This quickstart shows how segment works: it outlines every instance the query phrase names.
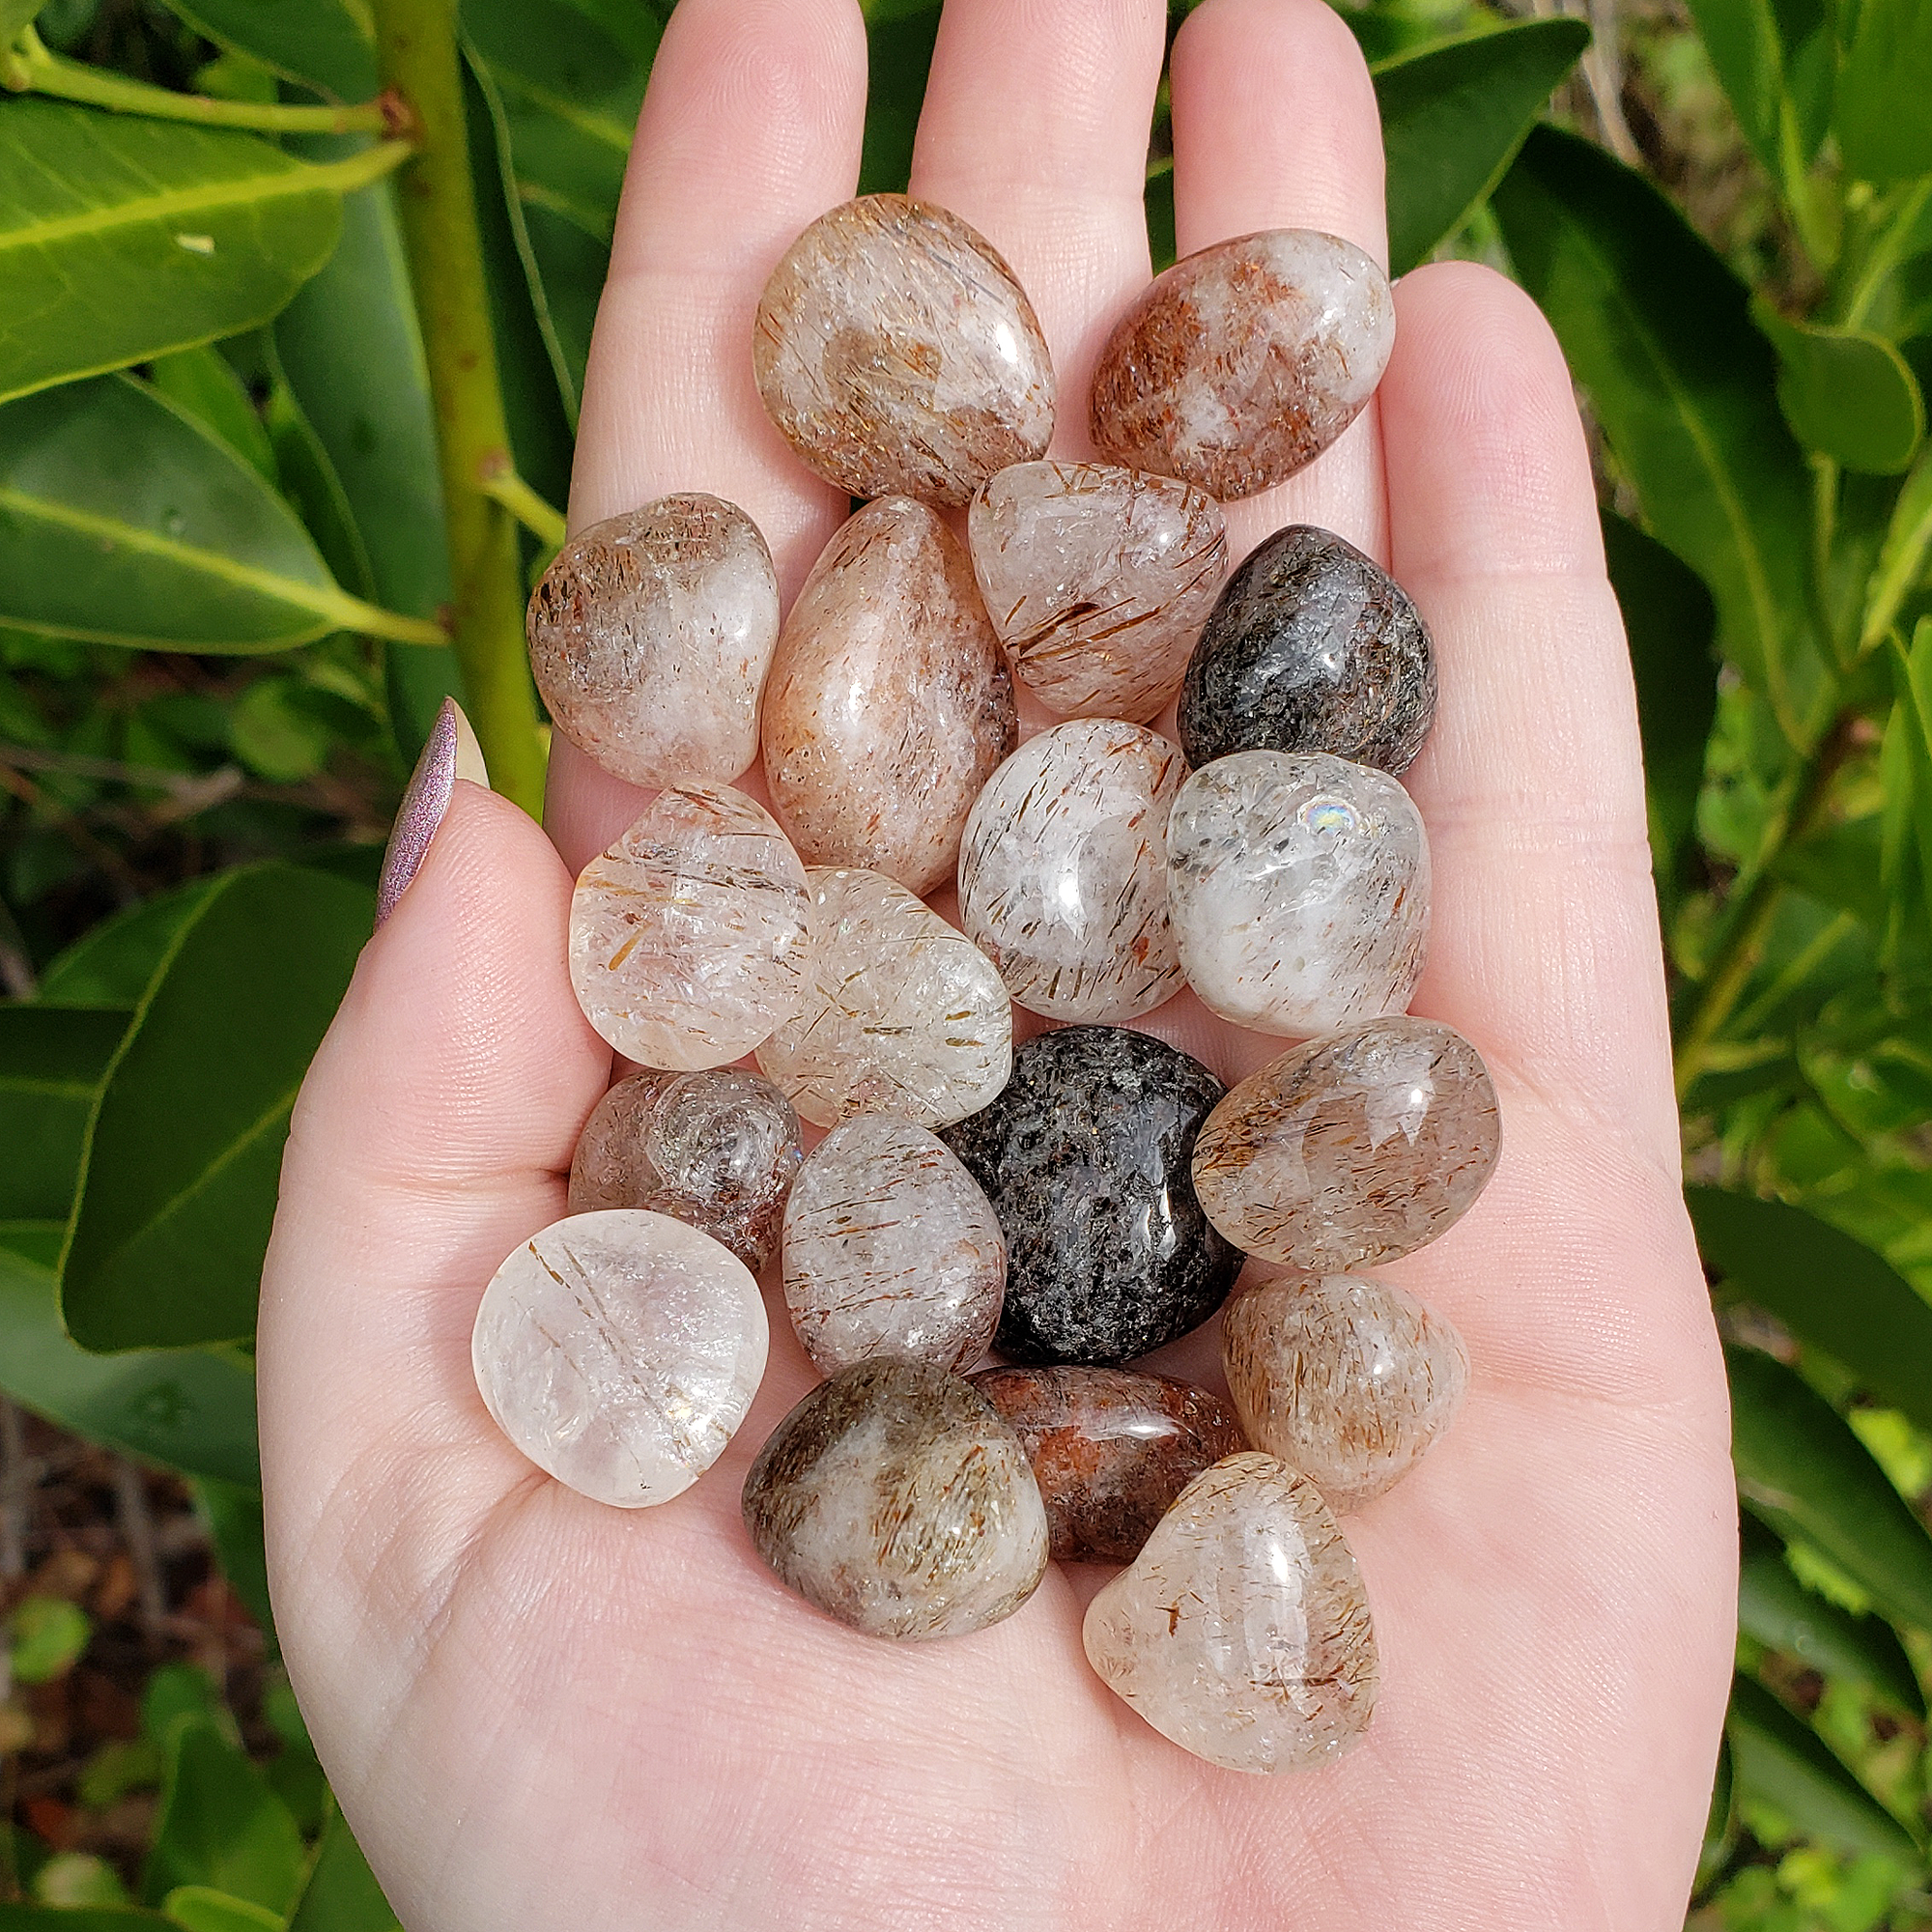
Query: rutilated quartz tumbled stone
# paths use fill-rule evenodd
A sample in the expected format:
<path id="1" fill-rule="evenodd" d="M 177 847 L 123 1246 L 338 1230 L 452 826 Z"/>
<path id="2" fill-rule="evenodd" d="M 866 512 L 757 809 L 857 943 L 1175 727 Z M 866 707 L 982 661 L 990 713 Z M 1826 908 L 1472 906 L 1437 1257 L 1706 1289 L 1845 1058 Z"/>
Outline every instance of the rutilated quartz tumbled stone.
<path id="1" fill-rule="evenodd" d="M 821 1375 L 877 1356 L 895 1355 L 959 1371 L 978 1361 L 991 1341 L 1002 1304 L 1006 1273 L 1006 1245 L 991 1205 L 955 1155 L 928 1130 L 902 1120 L 864 1115 L 837 1125 L 811 1152 L 793 1185 L 783 1223 L 783 1293 L 794 1329 Z"/>
<path id="2" fill-rule="evenodd" d="M 992 1202 L 1009 1244 L 1008 1289 L 995 1347 L 1022 1363 L 1124 1361 L 1161 1347 L 1207 1320 L 1227 1296 L 1241 1258 L 1209 1225 L 1194 1195 L 1189 1165 L 1198 1129 L 1225 1090 L 1209 1069 L 1165 1041 L 1121 1027 L 1076 1026 L 1037 1035 L 1017 1049 L 1011 1080 L 997 1100 L 943 1133 Z"/>
<path id="3" fill-rule="evenodd" d="M 601 1036 L 627 1058 L 657 1068 L 686 1070 L 727 1065 L 749 1051 L 798 1011 L 804 1002 L 808 895 L 804 867 L 768 812 L 732 787 L 666 789 L 607 851 L 584 867 L 573 895 L 568 926 L 571 980 L 585 1014 Z"/>
<path id="4" fill-rule="evenodd" d="M 1434 720 L 1436 700 L 1435 664 L 1430 635 L 1407 596 L 1374 561 L 1340 537 L 1311 526 L 1292 526 L 1267 538 L 1234 571 L 1199 636 L 1181 689 L 1179 723 L 1182 746 L 1194 766 L 1244 750 L 1324 752 L 1395 774 L 1405 770 L 1419 751 Z"/>
<path id="5" fill-rule="evenodd" d="M 1363 1276 L 1289 1274 L 1243 1281 L 1224 1315 L 1223 1354 L 1231 1394 L 1251 1441 L 1305 1475 L 1336 1512 L 1348 1512 L 1378 1496 L 1406 1475 L 1451 1421 L 1463 1397 L 1468 1374 L 1467 1350 L 1455 1327 L 1394 1283 Z"/>
<path id="6" fill-rule="evenodd" d="M 868 870 L 812 867 L 807 873 L 812 902 L 804 1004 L 756 1049 L 760 1067 L 812 1123 L 827 1127 L 850 1114 L 881 1112 L 936 1127 L 984 1106 L 1004 1087 L 1012 1064 L 1011 1002 L 994 965 L 967 938 L 895 880 Z"/>
<path id="7" fill-rule="evenodd" d="M 763 1376 L 769 1340 L 764 1305 L 750 1270 L 721 1244 L 681 1221 L 652 1212 L 620 1209 L 569 1216 L 546 1228 L 511 1253 L 484 1292 L 472 1334 L 472 1369 L 489 1412 L 518 1449 L 551 1475 L 592 1499 L 625 1508 L 662 1503 L 683 1492 L 718 1458 L 746 1415 Z"/>
<path id="8" fill-rule="evenodd" d="M 1323 1274 L 1396 1259 L 1436 1239 L 1467 1210 L 1487 1183 L 1499 1152 L 1500 1122 L 1496 1094 L 1481 1057 L 1467 1040 L 1446 1025 L 1404 1016 L 1379 1019 L 1302 1043 L 1247 1077 L 1217 1105 L 1196 1142 L 1192 1170 L 1197 1193 L 1213 1225 L 1244 1251 L 1306 1272 Z"/>
<path id="9" fill-rule="evenodd" d="M 1211 1464 L 1247 1446 L 1236 1415 L 1222 1398 L 1174 1378 L 1090 1365 L 986 1368 L 969 1378 L 1020 1435 L 1047 1510 L 1054 1561 L 1132 1562 L 1163 1515 L 1192 1479 Z"/>
<path id="10" fill-rule="evenodd" d="M 1100 1590 L 1088 1608 L 1082 1633 L 1087 1656 L 1098 1675 L 1156 1730 L 1191 1753 L 1229 1770 L 1275 1774 L 1333 1762 L 1359 1742 L 1370 1722 L 1378 1681 L 1378 1658 L 1369 1607 L 1355 1562 L 1330 1509 L 1311 1483 L 1272 1456 L 1250 1451 L 1231 1456 L 1195 1479 L 1162 1519 L 1133 1565 Z"/>
<path id="11" fill-rule="evenodd" d="M 1179 990 L 1183 980 L 1167 906 L 1167 817 L 1186 771 L 1177 748 L 1146 727 L 1112 720 L 1079 720 L 1036 734 L 1001 765 L 980 793 L 968 818 L 959 859 L 959 912 L 967 934 L 996 966 L 1014 1002 L 1058 1020 L 1120 1021 L 1148 1012 Z"/>
<path id="12" fill-rule="evenodd" d="M 787 1414 L 760 1452 L 745 1483 L 742 1508 L 754 1546 L 781 1581 L 832 1616 L 869 1635 L 924 1639 L 977 1632 L 1013 1613 L 1036 1590 L 1048 1563 L 1048 1529 L 1040 1495 L 1018 1437 L 969 1383 L 931 1365 L 885 1357 L 848 1367 L 819 1385 Z"/>
<path id="13" fill-rule="evenodd" d="M 776 1252 L 786 1195 L 803 1157 L 799 1121 L 789 1102 L 769 1081 L 740 1068 L 721 1068 L 679 1073 L 645 1070 L 610 1088 L 589 1116 L 578 1141 L 570 1175 L 568 1206 L 571 1214 L 613 1208 L 646 1209 L 684 1221 L 719 1240 L 755 1273 Z"/>
<path id="14" fill-rule="evenodd" d="M 1293 475 L 1335 441 L 1375 391 L 1394 343 L 1395 316 L 1386 276 L 1359 247 L 1333 236 L 1310 230 L 1272 230 L 1221 242 L 1188 256 L 1158 276 L 1115 326 L 1096 365 L 1090 401 L 1090 434 L 1100 452 L 1133 468 L 1183 478 L 1224 501 L 1255 494 Z"/>
<path id="15" fill-rule="evenodd" d="M 855 497 L 903 495 L 945 505 L 963 505 L 980 482 L 1003 467 L 1042 455 L 1052 435 L 1057 388 L 1046 343 L 1027 297 L 1006 263 L 969 224 L 943 208 L 897 194 L 873 194 L 841 204 L 812 223 L 790 247 L 765 285 L 752 342 L 755 379 L 769 416 L 808 466 Z"/>
<path id="16" fill-rule="evenodd" d="M 761 533 L 741 509 L 713 496 L 692 493 L 665 497 L 582 531 L 565 543 L 529 598 L 526 626 L 534 680 L 556 729 L 606 769 L 634 784 L 729 783 L 757 757 L 758 701 L 779 634 L 779 588 L 772 559 Z"/>
<path id="17" fill-rule="evenodd" d="M 1325 1033 L 1406 1009 L 1421 973 L 1428 928 L 1430 875 L 1427 839 L 1421 817 L 1399 782 L 1380 772 L 1322 753 L 1297 754 L 1254 750 L 1215 760 L 1190 776 L 1175 801 L 1168 833 L 1170 916 L 1187 980 L 1207 1007 L 1236 1025 L 1289 1037 Z"/>
<path id="18" fill-rule="evenodd" d="M 764 767 L 777 810 L 807 864 L 880 870 L 919 895 L 952 876 L 966 816 L 980 787 L 1017 741 L 1017 717 L 1010 673 L 983 609 L 964 549 L 933 511 L 903 497 L 867 503 L 837 532 L 816 563 L 783 626 L 766 692 L 762 727 Z"/>
<path id="19" fill-rule="evenodd" d="M 1110 465 L 1042 461 L 1009 466 L 982 483 L 970 507 L 967 528 L 973 565 L 992 624 L 1007 648 L 1016 676 L 1047 709 L 1064 716 L 1094 716 L 1142 722 L 1156 716 L 1173 696 L 1226 569 L 1227 544 L 1221 509 L 1211 497 L 1182 482 Z"/>

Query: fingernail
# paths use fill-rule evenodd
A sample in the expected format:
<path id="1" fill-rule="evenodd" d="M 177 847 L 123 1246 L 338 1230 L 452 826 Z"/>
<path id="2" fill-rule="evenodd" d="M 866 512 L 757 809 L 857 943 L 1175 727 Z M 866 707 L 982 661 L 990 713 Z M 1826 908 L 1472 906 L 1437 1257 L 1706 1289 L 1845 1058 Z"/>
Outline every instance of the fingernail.
<path id="1" fill-rule="evenodd" d="M 383 924 L 413 878 L 447 810 L 456 777 L 488 785 L 487 772 L 479 745 L 464 712 L 453 698 L 445 697 L 402 799 L 385 851 L 378 888 L 376 924 Z"/>

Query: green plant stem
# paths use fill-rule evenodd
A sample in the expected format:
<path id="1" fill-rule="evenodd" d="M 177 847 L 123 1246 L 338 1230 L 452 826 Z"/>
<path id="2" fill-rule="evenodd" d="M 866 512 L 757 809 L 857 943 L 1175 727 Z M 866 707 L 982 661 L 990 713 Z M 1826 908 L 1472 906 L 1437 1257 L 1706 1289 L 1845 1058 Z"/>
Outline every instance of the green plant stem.
<path id="1" fill-rule="evenodd" d="M 32 92 L 121 112 L 204 125 L 275 133 L 393 132 L 393 118 L 381 100 L 347 106 L 311 106 L 229 100 L 156 87 L 65 58 L 48 50 L 29 25 L 10 48 L 0 52 L 0 84 L 14 92 Z"/>
<path id="2" fill-rule="evenodd" d="M 508 511 L 541 544 L 553 553 L 561 548 L 568 535 L 566 518 L 538 494 L 525 479 L 513 470 L 483 478 L 482 489 L 497 502 Z"/>
<path id="3" fill-rule="evenodd" d="M 524 606 L 515 517 L 485 490 L 486 479 L 510 470 L 509 440 L 491 324 L 457 54 L 455 0 L 378 0 L 375 9 L 383 77 L 412 114 L 420 151 L 398 178 L 400 212 L 434 399 L 453 587 L 452 637 L 464 678 L 466 701 L 496 788 L 537 816 L 541 810 L 545 761 L 525 651 Z"/>

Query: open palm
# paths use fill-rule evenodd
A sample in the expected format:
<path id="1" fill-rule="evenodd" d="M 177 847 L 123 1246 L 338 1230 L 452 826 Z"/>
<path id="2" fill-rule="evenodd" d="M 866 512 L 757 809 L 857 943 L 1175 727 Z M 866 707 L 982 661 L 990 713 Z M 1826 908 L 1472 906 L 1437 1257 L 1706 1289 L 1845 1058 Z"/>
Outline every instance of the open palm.
<path id="1" fill-rule="evenodd" d="M 1664 1927 L 1681 1916 L 1704 1812 L 1733 1639 L 1734 1520 L 1721 1368 L 1684 1209 L 1633 697 L 1600 547 L 1587 458 L 1559 351 L 1525 298 L 1484 270 L 1445 264 L 1398 286 L 1398 343 L 1376 406 L 1304 476 L 1228 512 L 1234 555 L 1289 521 L 1335 528 L 1392 567 L 1434 629 L 1443 695 L 1433 740 L 1407 777 L 1432 836 L 1436 890 L 1430 965 L 1414 1009 L 1467 1033 L 1490 1062 L 1503 1104 L 1503 1157 L 1486 1197 L 1440 1243 L 1390 1269 L 1462 1327 L 1474 1364 L 1465 1410 L 1417 1474 L 1349 1520 L 1381 1641 L 1383 1691 L 1367 1743 L 1333 1768 L 1268 1780 L 1210 1769 L 1150 1731 L 1086 1666 L 1079 1619 L 1105 1572 L 1055 1569 L 1018 1615 L 972 1638 L 900 1647 L 863 1638 L 786 1595 L 751 1550 L 738 1490 L 755 1447 L 814 1378 L 778 1306 L 770 1372 L 749 1421 L 717 1468 L 670 1505 L 630 1514 L 589 1503 L 533 1469 L 495 1430 L 471 1382 L 468 1339 L 481 1289 L 507 1251 L 561 1211 L 574 1136 L 611 1070 L 564 976 L 571 872 L 638 812 L 639 796 L 556 745 L 548 839 L 509 806 L 462 783 L 418 877 L 367 952 L 298 1107 L 266 1285 L 259 1352 L 272 1585 L 290 1669 L 342 1805 L 410 1928 L 769 1927 Z M 714 491 L 757 520 L 792 592 L 846 506 L 800 468 L 759 411 L 748 349 L 758 290 L 795 233 L 855 188 L 866 49 L 857 0 L 683 0 L 665 38 L 641 118 L 592 355 L 571 507 L 579 527 L 677 488 Z M 1111 322 L 1149 275 L 1141 178 L 1165 30 L 1161 0 L 948 0 L 916 153 L 913 191 L 964 214 L 1008 257 L 1037 304 L 1062 381 L 1060 453 L 1081 455 L 1089 370 Z M 1383 180 L 1374 94 L 1348 31 L 1321 0 L 1206 0 L 1178 38 L 1171 73 L 1180 250 L 1267 226 L 1320 226 L 1380 251 Z M 1144 1022 L 1234 1079 L 1276 1050 L 1180 999 Z M 1215 1323 L 1158 1359 L 1213 1380 Z"/>

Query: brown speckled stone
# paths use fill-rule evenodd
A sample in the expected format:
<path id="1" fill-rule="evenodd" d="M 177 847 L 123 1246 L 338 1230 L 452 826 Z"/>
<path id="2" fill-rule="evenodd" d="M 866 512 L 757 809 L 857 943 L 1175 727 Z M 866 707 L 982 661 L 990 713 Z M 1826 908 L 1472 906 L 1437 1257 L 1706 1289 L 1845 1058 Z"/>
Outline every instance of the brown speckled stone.
<path id="1" fill-rule="evenodd" d="M 983 1369 L 970 1379 L 1020 1435 L 1046 1505 L 1054 1560 L 1131 1563 L 1179 1492 L 1202 1470 L 1247 1446 L 1237 1419 L 1226 1403 L 1207 1390 L 1168 1377 L 1093 1366 Z"/>

